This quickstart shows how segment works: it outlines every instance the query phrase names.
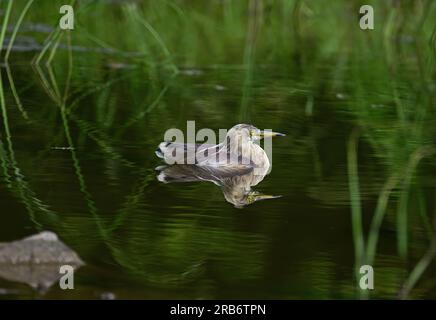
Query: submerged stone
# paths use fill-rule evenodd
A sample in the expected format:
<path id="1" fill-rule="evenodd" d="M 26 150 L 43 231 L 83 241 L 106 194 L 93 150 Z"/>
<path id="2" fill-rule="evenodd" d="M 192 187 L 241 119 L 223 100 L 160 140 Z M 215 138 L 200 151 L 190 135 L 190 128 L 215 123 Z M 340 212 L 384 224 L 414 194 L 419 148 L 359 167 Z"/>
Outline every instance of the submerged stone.
<path id="1" fill-rule="evenodd" d="M 25 283 L 36 289 L 44 291 L 54 284 L 61 276 L 59 270 L 62 265 L 70 265 L 75 269 L 85 264 L 76 253 L 61 241 L 58 238 L 56 234 L 52 232 L 45 231 L 38 234 L 16 241 L 5 243 L 0 243 L 0 277 L 10 281 Z"/>

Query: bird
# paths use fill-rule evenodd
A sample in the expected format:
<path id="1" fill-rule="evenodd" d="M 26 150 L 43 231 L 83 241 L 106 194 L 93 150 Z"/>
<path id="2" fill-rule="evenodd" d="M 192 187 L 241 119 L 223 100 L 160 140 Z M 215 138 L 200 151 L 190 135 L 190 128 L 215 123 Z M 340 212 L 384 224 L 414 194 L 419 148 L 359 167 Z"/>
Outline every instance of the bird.
<path id="1" fill-rule="evenodd" d="M 261 130 L 250 124 L 237 124 L 229 130 L 224 141 L 216 145 L 208 144 L 189 144 L 167 141 L 160 143 L 156 151 L 156 155 L 168 164 L 156 167 L 158 181 L 166 183 L 207 181 L 215 184 L 220 187 L 226 200 L 237 208 L 241 208 L 260 200 L 272 199 L 280 197 L 260 193 L 251 189 L 263 180 L 270 170 L 271 164 L 266 153 L 256 141 L 267 137 L 286 136 L 281 133 Z M 191 157 L 191 163 L 186 164 Z"/>

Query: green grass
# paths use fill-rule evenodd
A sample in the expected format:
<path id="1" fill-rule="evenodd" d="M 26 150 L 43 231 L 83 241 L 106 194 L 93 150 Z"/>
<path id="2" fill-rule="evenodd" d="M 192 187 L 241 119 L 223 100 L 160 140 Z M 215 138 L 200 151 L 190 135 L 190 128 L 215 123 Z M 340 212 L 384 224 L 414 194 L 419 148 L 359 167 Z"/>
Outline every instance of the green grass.
<path id="1" fill-rule="evenodd" d="M 319 154 L 327 129 L 323 127 L 325 117 L 331 117 L 359 130 L 344 138 L 347 168 L 340 176 L 347 179 L 357 278 L 360 264 L 376 264 L 384 224 L 389 224 L 396 232 L 398 257 L 416 266 L 410 269 L 399 294 L 403 298 L 413 296 L 413 290 L 434 258 L 434 228 L 428 221 L 429 212 L 435 205 L 434 199 L 425 192 L 431 182 L 416 177 L 424 172 L 434 172 L 434 144 L 436 114 L 434 96 L 436 27 L 432 18 L 436 13 L 435 1 L 398 1 L 396 6 L 389 1 L 365 1 L 374 6 L 376 14 L 375 30 L 362 32 L 357 26 L 357 13 L 362 1 L 249 0 L 245 1 L 151 1 L 107 5 L 102 1 L 74 1 L 76 27 L 75 31 L 63 31 L 57 27 L 59 1 L 45 0 L 24 2 L 2 1 L 0 6 L 4 11 L 0 33 L 0 48 L 9 39 L 8 47 L 0 52 L 6 63 L 6 77 L 0 75 L 0 99 L 3 129 L 6 139 L 1 138 L 0 154 L 4 175 L 12 192 L 20 199 L 38 227 L 48 221 L 58 221 L 58 214 L 33 191 L 15 154 L 12 130 L 21 124 L 11 123 L 8 116 L 15 105 L 7 103 L 10 93 L 27 125 L 34 130 L 41 129 L 53 136 L 52 145 L 61 142 L 71 148 L 71 162 L 87 209 L 94 218 L 98 232 L 118 261 L 138 274 L 142 264 L 130 265 L 118 239 L 111 239 L 112 230 L 126 228 L 126 217 L 136 210 L 153 174 L 117 147 L 132 137 L 153 137 L 161 134 L 161 128 L 153 127 L 149 119 L 157 119 L 161 127 L 167 128 L 184 123 L 189 108 L 198 108 L 199 119 L 214 119 L 214 124 L 226 121 L 245 122 L 276 112 L 269 125 L 297 130 L 297 138 L 307 131 L 311 132 L 310 139 L 295 139 L 297 150 L 310 150 L 308 158 L 316 158 L 316 174 L 319 179 L 330 174 L 327 156 Z M 101 221 L 98 203 L 87 183 L 87 173 L 82 167 L 79 151 L 90 145 L 122 168 L 138 171 L 138 178 L 123 196 L 113 223 Z M 200 108 L 205 88 L 192 86 L 181 74 L 185 71 L 219 70 L 227 75 L 204 82 L 228 83 L 225 96 L 237 97 L 237 102 L 225 100 L 218 92 L 214 104 Z M 427 252 L 417 260 L 413 248 L 417 217 L 423 221 L 430 240 Z M 359 168 L 375 160 L 380 179 L 368 192 L 366 177 L 359 175 Z M 22 42 L 22 36 L 32 37 L 41 47 L 31 54 L 14 51 L 14 44 Z M 28 87 L 23 86 L 23 80 L 30 75 L 17 64 L 24 63 L 33 65 L 39 91 L 35 89 L 33 77 Z M 175 257 L 182 254 L 173 243 L 175 235 L 158 238 Z M 24 27 L 39 22 L 51 28 L 49 33 L 25 31 Z M 339 106 L 331 114 L 322 103 L 341 95 L 346 98 L 335 100 Z M 40 90 L 44 92 L 44 103 L 38 111 L 26 104 L 30 99 L 41 100 Z M 196 221 L 184 229 L 187 235 L 198 233 Z M 153 233 L 152 226 L 138 226 L 139 231 Z M 195 263 L 190 259 L 183 259 L 186 271 Z M 134 251 L 138 244 L 129 242 L 129 250 Z M 373 203 L 376 207 L 367 215 L 368 209 Z M 197 264 L 203 255 L 195 253 Z M 236 236 L 229 231 L 226 240 Z M 256 259 L 244 256 L 250 264 Z M 216 244 L 213 251 L 222 253 Z M 420 201 L 413 200 L 418 192 Z"/>

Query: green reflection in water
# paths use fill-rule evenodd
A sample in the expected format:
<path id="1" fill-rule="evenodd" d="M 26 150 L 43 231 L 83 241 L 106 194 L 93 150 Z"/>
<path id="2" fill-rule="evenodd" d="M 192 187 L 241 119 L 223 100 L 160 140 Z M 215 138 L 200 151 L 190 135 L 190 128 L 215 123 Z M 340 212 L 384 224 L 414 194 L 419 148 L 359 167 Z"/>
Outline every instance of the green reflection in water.
<path id="1" fill-rule="evenodd" d="M 435 222 L 434 99 L 436 89 L 434 64 L 436 36 L 434 1 L 367 2 L 375 7 L 376 29 L 362 32 L 356 23 L 360 1 L 255 1 L 156 1 L 145 2 L 81 1 L 76 3 L 76 30 L 67 33 L 57 28 L 59 1 L 38 0 L 38 7 L 30 2 L 1 2 L 3 22 L 20 27 L 5 29 L 4 48 L 11 48 L 8 65 L 2 67 L 0 157 L 0 203 L 4 216 L 0 228 L 3 241 L 13 240 L 36 230 L 52 229 L 89 264 L 79 272 L 74 296 L 53 287 L 45 298 L 94 297 L 97 292 L 112 290 L 120 297 L 151 298 L 365 298 L 358 288 L 357 267 L 366 262 L 375 266 L 375 289 L 368 298 L 435 298 L 434 247 Z M 186 128 L 186 120 L 195 120 L 197 128 L 229 128 L 242 121 L 288 134 L 286 138 L 273 144 L 273 170 L 258 186 L 267 194 L 283 194 L 283 198 L 261 202 L 239 210 L 226 203 L 218 187 L 204 183 L 165 185 L 156 182 L 154 168 L 160 163 L 153 153 L 167 128 Z M 33 296 L 28 289 L 0 280 L 0 287 L 19 288 L 18 297 Z M 360 135 L 348 140 L 357 127 Z"/>

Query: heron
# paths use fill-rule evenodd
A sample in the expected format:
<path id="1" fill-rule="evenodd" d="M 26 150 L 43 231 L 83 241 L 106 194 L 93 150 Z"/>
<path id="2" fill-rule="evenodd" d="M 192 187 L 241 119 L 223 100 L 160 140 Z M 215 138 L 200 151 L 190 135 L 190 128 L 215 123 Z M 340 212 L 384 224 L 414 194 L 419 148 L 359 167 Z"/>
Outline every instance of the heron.
<path id="1" fill-rule="evenodd" d="M 165 183 L 206 181 L 211 182 L 221 187 L 225 199 L 239 209 L 260 200 L 272 199 L 280 197 L 260 193 L 251 189 L 263 180 L 270 170 L 271 165 L 267 154 L 256 142 L 264 138 L 286 136 L 282 133 L 262 130 L 248 124 L 237 124 L 229 130 L 224 141 L 216 145 L 208 144 L 189 144 L 174 142 L 161 142 L 156 151 L 157 156 L 165 160 L 170 165 L 160 166 L 155 169 L 159 172 L 156 179 Z M 194 159 L 191 164 L 186 164 L 190 157 Z"/>

